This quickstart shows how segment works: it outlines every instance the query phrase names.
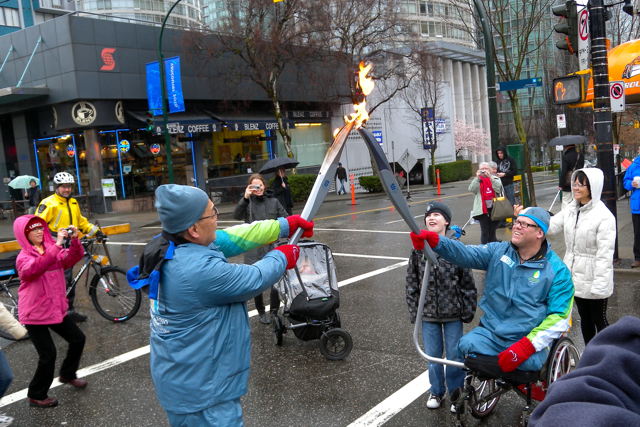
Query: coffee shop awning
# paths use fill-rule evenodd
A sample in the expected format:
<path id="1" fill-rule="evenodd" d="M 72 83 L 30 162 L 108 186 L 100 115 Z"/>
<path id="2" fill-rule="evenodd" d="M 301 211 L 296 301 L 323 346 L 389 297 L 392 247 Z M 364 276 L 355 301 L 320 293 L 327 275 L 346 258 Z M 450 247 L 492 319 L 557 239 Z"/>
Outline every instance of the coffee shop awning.
<path id="1" fill-rule="evenodd" d="M 174 113 L 168 115 L 168 126 L 170 134 L 189 133 L 217 132 L 222 130 L 220 121 L 213 118 L 208 114 L 196 112 L 188 112 Z M 147 112 L 133 111 L 126 111 L 130 116 L 146 124 L 147 116 Z M 163 116 L 154 116 L 155 133 L 163 133 L 164 129 Z"/>
<path id="2" fill-rule="evenodd" d="M 217 119 L 230 131 L 246 131 L 269 130 L 278 130 L 279 128 L 276 118 L 272 115 L 255 112 L 231 113 L 224 113 L 204 111 L 216 119 Z M 283 124 L 288 129 L 294 127 L 294 121 L 283 117 Z"/>
<path id="3" fill-rule="evenodd" d="M 0 88 L 0 105 L 23 101 L 33 98 L 40 97 L 49 96 L 49 89 L 46 87 L 6 87 L 4 88 Z"/>

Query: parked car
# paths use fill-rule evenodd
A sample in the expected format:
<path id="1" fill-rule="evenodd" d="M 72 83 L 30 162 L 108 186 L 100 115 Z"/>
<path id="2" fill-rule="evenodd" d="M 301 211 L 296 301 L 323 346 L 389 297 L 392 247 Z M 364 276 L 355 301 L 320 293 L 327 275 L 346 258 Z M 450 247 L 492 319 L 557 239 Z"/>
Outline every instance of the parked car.
<path id="1" fill-rule="evenodd" d="M 409 175 L 409 180 L 410 184 L 424 184 L 424 179 L 423 174 L 422 172 L 414 171 L 416 172 L 411 172 Z"/>

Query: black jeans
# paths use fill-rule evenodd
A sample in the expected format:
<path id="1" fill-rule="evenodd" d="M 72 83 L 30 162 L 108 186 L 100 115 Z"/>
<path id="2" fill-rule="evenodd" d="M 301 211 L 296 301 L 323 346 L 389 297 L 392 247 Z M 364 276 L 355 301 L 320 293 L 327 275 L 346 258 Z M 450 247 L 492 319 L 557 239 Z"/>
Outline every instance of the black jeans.
<path id="1" fill-rule="evenodd" d="M 580 317 L 582 334 L 586 346 L 596 334 L 596 330 L 600 332 L 609 325 L 606 317 L 606 313 L 608 298 L 600 299 L 585 299 L 577 297 L 574 297 L 574 301 L 578 309 Z"/>
<path id="2" fill-rule="evenodd" d="M 632 214 L 632 219 L 634 234 L 634 243 L 633 250 L 635 261 L 640 261 L 640 214 Z"/>
<path id="3" fill-rule="evenodd" d="M 67 297 L 69 304 L 68 312 L 72 312 L 76 309 L 74 307 L 75 293 L 75 287 L 73 287 L 68 294 Z M 68 290 L 73 279 L 73 268 L 71 268 L 66 270 L 65 269 L 64 273 L 66 284 Z"/>
<path id="4" fill-rule="evenodd" d="M 71 380 L 76 379 L 76 372 L 78 369 L 85 342 L 85 335 L 75 323 L 66 316 L 61 323 L 48 325 L 25 325 L 28 332 L 39 356 L 38 365 L 36 371 L 28 389 L 28 397 L 35 400 L 45 400 L 48 396 L 48 391 L 52 383 L 54 377 L 56 354 L 56 348 L 49 330 L 50 328 L 70 344 L 67 353 L 60 370 L 60 376 L 66 379 Z"/>
<path id="5" fill-rule="evenodd" d="M 474 216 L 474 218 L 480 222 L 481 234 L 481 244 L 484 244 L 497 241 L 496 234 L 496 230 L 500 222 L 498 221 L 491 221 L 490 217 L 492 209 L 487 209 L 487 214 L 483 214 L 479 216 Z"/>
<path id="6" fill-rule="evenodd" d="M 279 294 L 275 287 L 272 285 L 270 292 L 270 314 L 276 314 L 278 310 L 280 305 Z M 265 307 L 264 303 L 263 294 L 260 294 L 254 298 L 256 309 L 259 313 L 265 313 Z"/>

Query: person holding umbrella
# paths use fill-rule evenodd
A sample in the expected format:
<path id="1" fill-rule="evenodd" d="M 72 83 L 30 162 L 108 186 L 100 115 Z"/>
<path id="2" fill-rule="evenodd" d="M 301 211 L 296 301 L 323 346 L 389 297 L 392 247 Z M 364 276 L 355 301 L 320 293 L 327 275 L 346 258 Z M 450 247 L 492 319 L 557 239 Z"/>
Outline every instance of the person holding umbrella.
<path id="1" fill-rule="evenodd" d="M 272 185 L 272 188 L 274 196 L 280 203 L 285 209 L 288 214 L 292 216 L 292 209 L 294 202 L 291 194 L 291 190 L 286 176 L 284 166 L 277 169 L 275 178 Z"/>
<path id="2" fill-rule="evenodd" d="M 266 180 L 259 174 L 252 174 L 248 180 L 248 185 L 243 196 L 238 202 L 233 213 L 233 218 L 237 220 L 241 220 L 248 224 L 258 221 L 267 220 L 274 220 L 278 218 L 285 218 L 289 216 L 283 207 L 277 199 L 273 197 L 273 191 L 266 189 Z M 244 263 L 248 265 L 252 265 L 260 260 L 275 247 L 274 243 L 244 252 Z M 255 305 L 259 315 L 259 321 L 264 324 L 270 324 L 270 321 L 265 312 L 265 307 L 262 293 L 254 298 Z M 277 290 L 272 286 L 270 297 L 270 311 L 271 315 L 276 314 L 280 304 Z"/>
<path id="3" fill-rule="evenodd" d="M 29 200 L 29 207 L 28 214 L 32 215 L 35 214 L 36 209 L 39 204 L 43 198 L 42 190 L 37 186 L 35 179 L 31 179 L 29 183 L 30 187 L 29 189 L 25 191 L 25 198 Z"/>

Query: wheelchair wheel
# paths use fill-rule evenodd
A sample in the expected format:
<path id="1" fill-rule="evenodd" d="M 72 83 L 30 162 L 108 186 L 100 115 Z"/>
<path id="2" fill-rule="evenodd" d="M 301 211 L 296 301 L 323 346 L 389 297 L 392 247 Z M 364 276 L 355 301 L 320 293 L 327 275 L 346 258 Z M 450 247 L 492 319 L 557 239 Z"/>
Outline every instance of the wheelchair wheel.
<path id="1" fill-rule="evenodd" d="M 319 347 L 322 354 L 329 360 L 341 360 L 347 357 L 352 349 L 353 344 L 350 334 L 346 331 L 340 328 L 335 328 L 324 332 L 320 338 Z"/>
<path id="2" fill-rule="evenodd" d="M 481 419 L 487 417 L 497 404 L 500 398 L 499 396 L 483 403 L 477 403 L 482 399 L 498 391 L 500 388 L 493 379 L 489 380 L 481 381 L 476 378 L 472 381 L 473 392 L 470 397 L 469 405 L 471 410 L 471 413 L 474 418 Z"/>
<path id="3" fill-rule="evenodd" d="M 546 387 L 548 388 L 552 383 L 576 368 L 580 358 L 580 355 L 572 340 L 567 337 L 563 337 L 555 342 L 549 354 L 550 360 L 546 378 Z"/>
<path id="4" fill-rule="evenodd" d="M 283 341 L 283 322 L 280 317 L 280 316 L 276 315 L 271 317 L 271 324 L 273 332 L 274 338 L 274 344 L 277 346 L 281 346 Z"/>

